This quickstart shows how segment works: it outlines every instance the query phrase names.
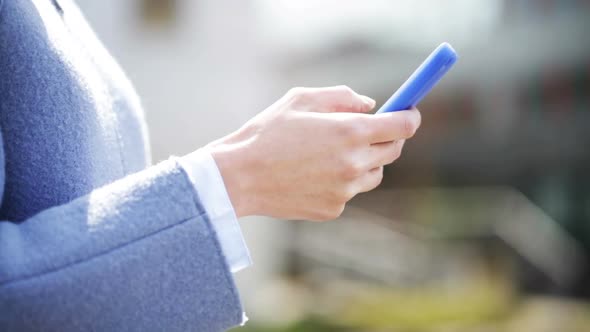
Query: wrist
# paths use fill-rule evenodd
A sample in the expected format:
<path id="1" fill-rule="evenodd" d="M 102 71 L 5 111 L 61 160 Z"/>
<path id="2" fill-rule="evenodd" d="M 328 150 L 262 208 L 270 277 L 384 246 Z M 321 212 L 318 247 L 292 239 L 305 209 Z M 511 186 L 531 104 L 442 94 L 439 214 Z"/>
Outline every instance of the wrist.
<path id="1" fill-rule="evenodd" d="M 255 186 L 257 182 L 254 171 L 256 167 L 255 162 L 250 156 L 248 144 L 243 142 L 235 143 L 226 142 L 224 139 L 210 143 L 206 148 L 210 153 L 216 163 L 222 178 L 232 205 L 238 218 L 253 215 L 260 214 L 260 209 L 257 202 Z"/>

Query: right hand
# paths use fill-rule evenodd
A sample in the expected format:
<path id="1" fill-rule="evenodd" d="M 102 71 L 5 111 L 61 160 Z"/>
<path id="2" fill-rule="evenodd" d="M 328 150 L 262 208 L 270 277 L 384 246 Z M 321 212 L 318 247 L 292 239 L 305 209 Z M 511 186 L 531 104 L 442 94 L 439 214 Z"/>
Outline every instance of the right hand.
<path id="1" fill-rule="evenodd" d="M 334 219 L 342 213 L 346 203 L 357 194 L 371 190 L 379 185 L 383 176 L 383 166 L 394 162 L 400 155 L 405 139 L 412 137 L 420 124 L 421 118 L 418 110 L 378 114 L 365 114 L 376 105 L 372 99 L 357 94 L 345 86 L 326 88 L 296 88 L 291 90 L 282 98 L 256 116 L 235 132 L 206 146 L 219 168 L 237 216 L 263 215 L 286 219 L 302 219 L 320 221 Z"/>

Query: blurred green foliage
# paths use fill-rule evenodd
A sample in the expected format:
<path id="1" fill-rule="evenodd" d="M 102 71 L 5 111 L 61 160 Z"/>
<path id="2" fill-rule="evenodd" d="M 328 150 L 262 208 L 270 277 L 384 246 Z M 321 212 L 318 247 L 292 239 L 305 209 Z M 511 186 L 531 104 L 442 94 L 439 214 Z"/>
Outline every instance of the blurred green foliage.
<path id="1" fill-rule="evenodd" d="M 386 331 L 409 332 L 437 332 L 441 331 L 466 332 L 508 332 L 531 331 L 588 332 L 590 324 L 590 304 L 563 299 L 547 297 L 532 297 L 518 298 L 516 294 L 504 285 L 480 283 L 476 285 L 465 286 L 464 291 L 446 292 L 432 288 L 428 289 L 405 289 L 366 288 L 359 297 L 351 298 L 338 306 L 338 310 L 320 315 L 313 313 L 313 304 L 309 304 L 311 314 L 299 321 L 279 326 L 266 326 L 255 321 L 249 323 L 244 327 L 233 330 L 237 332 L 380 332 Z"/>

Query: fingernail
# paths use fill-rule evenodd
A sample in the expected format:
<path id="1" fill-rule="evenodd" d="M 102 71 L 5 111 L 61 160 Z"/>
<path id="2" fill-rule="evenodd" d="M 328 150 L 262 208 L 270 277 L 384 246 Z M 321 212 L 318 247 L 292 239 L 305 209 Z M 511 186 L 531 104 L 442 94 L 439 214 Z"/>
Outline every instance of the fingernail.
<path id="1" fill-rule="evenodd" d="M 374 108 L 376 104 L 376 101 L 369 97 L 363 95 L 361 97 L 366 105 L 371 108 Z"/>

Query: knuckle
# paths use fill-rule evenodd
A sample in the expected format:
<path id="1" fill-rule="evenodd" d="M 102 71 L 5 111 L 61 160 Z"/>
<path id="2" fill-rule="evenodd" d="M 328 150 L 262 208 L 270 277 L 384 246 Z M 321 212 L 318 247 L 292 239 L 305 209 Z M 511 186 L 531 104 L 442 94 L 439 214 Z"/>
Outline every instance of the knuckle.
<path id="1" fill-rule="evenodd" d="M 360 163 L 355 161 L 348 161 L 343 164 L 342 171 L 342 175 L 345 180 L 350 180 L 355 179 L 362 175 L 364 169 Z"/>
<path id="2" fill-rule="evenodd" d="M 355 106 L 359 103 L 355 103 L 356 99 L 357 99 L 357 95 L 354 91 L 354 90 L 349 87 L 345 85 L 341 85 L 343 86 L 338 86 L 336 90 L 337 90 L 342 99 L 348 101 L 348 104 L 350 104 L 350 108 L 357 107 Z"/>
<path id="3" fill-rule="evenodd" d="M 357 122 L 345 121 L 338 128 L 338 134 L 342 141 L 352 143 L 359 143 L 364 141 L 364 139 L 367 135 L 367 128 Z"/>
<path id="4" fill-rule="evenodd" d="M 334 191 L 329 199 L 330 203 L 333 204 L 337 204 L 348 201 L 346 195 L 344 191 L 340 191 L 336 190 L 337 191 Z"/>
<path id="5" fill-rule="evenodd" d="M 347 202 L 353 198 L 356 194 L 357 193 L 352 186 L 348 185 L 349 186 L 346 186 L 335 195 L 335 202 L 338 204 L 343 204 Z"/>
<path id="6" fill-rule="evenodd" d="M 286 95 L 291 99 L 294 100 L 300 100 L 306 97 L 310 93 L 310 89 L 302 87 L 294 87 L 289 90 Z"/>
<path id="7" fill-rule="evenodd" d="M 333 212 L 333 219 L 340 217 L 344 211 L 346 205 L 345 203 L 337 206 Z"/>
<path id="8" fill-rule="evenodd" d="M 297 107 L 305 107 L 309 106 L 311 101 L 313 101 L 313 95 L 315 92 L 314 88 L 296 87 L 289 90 L 287 94 L 287 99 L 292 106 Z"/>
<path id="9" fill-rule="evenodd" d="M 290 89 L 289 89 L 287 93 L 286 94 L 291 96 L 295 96 L 300 94 L 306 89 L 302 87 L 294 87 Z"/>
<path id="10" fill-rule="evenodd" d="M 348 202 L 349 201 L 356 196 L 358 192 L 357 190 L 352 188 L 347 188 L 349 189 L 344 192 L 344 199 L 345 197 L 344 203 Z"/>
<path id="11" fill-rule="evenodd" d="M 380 168 L 375 177 L 375 183 L 373 189 L 380 185 L 383 180 L 384 175 L 383 172 L 383 167 L 380 167 Z"/>
<path id="12" fill-rule="evenodd" d="M 345 196 L 342 190 L 340 189 L 332 189 L 332 190 L 328 192 L 324 198 L 325 203 L 328 207 L 329 206 L 343 202 L 346 200 Z"/>
<path id="13" fill-rule="evenodd" d="M 393 150 L 390 155 L 390 158 L 386 161 L 388 161 L 387 164 L 390 164 L 394 162 L 401 157 L 401 149 L 399 146 L 399 144 L 396 144 L 395 148 Z"/>
<path id="14" fill-rule="evenodd" d="M 333 220 L 341 216 L 344 210 L 345 206 L 344 202 L 343 204 L 336 204 L 327 209 L 323 211 L 321 216 L 322 220 L 326 221 Z"/>
<path id="15" fill-rule="evenodd" d="M 350 96 L 354 95 L 354 91 L 349 87 L 345 85 L 341 85 L 337 87 L 337 90 L 344 95 L 349 96 Z"/>
<path id="16" fill-rule="evenodd" d="M 384 167 L 382 166 L 378 168 L 376 172 L 376 177 L 380 180 L 382 180 L 384 175 Z"/>

